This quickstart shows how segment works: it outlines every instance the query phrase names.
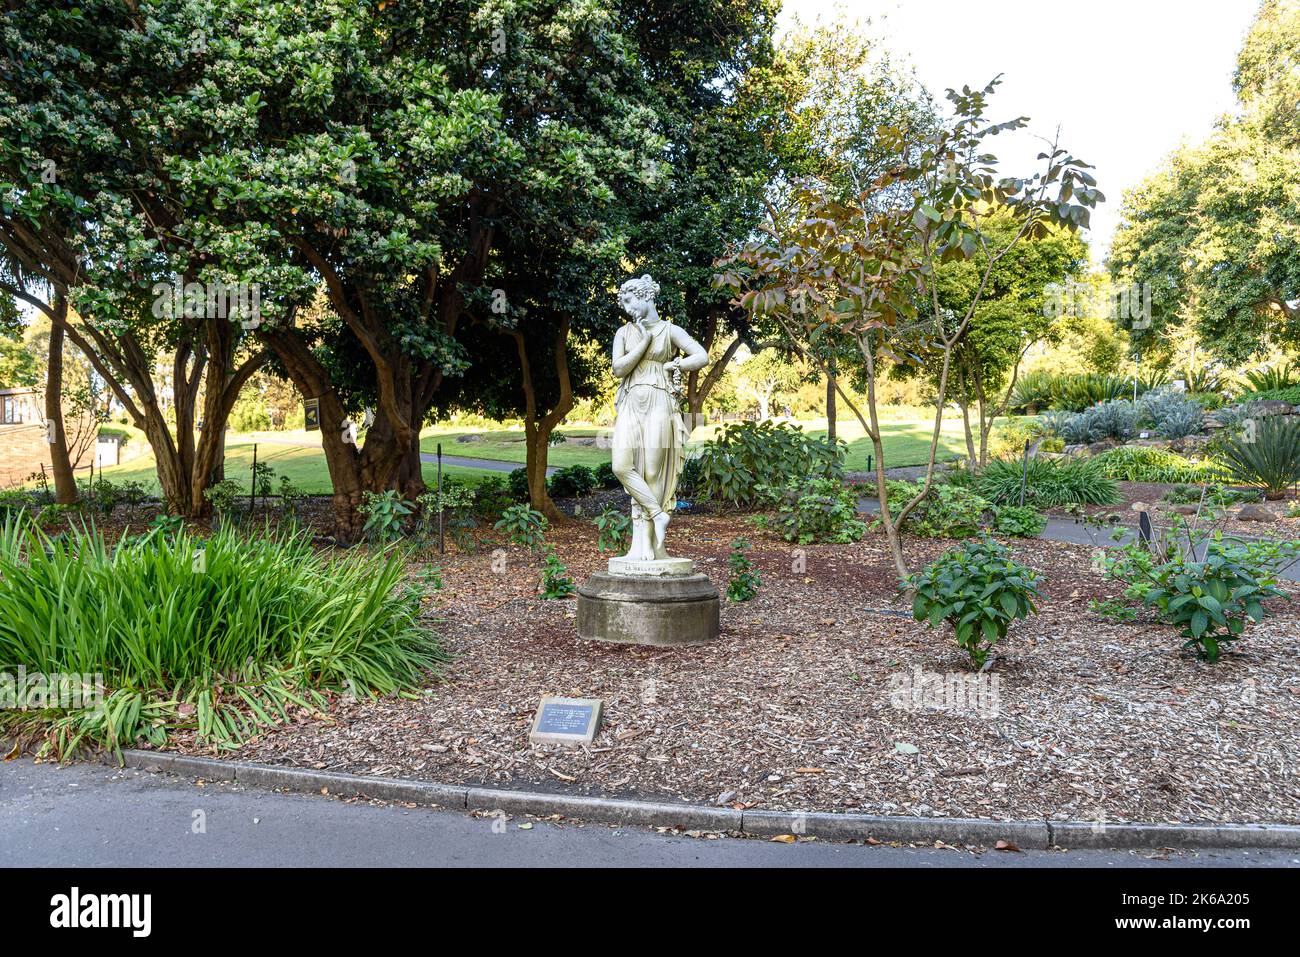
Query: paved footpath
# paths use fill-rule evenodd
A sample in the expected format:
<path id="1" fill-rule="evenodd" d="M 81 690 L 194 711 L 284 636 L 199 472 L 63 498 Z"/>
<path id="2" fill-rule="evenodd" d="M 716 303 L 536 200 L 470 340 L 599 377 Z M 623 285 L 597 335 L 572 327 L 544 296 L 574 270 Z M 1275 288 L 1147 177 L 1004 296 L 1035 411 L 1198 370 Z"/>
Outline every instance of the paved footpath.
<path id="1" fill-rule="evenodd" d="M 908 867 L 1292 867 L 1300 865 L 1300 851 L 1028 851 L 1022 853 L 863 846 L 815 842 L 787 845 L 756 839 L 720 838 L 715 840 L 660 834 L 652 829 L 601 825 L 556 825 L 513 818 L 503 827 L 465 813 L 345 802 L 324 796 L 285 794 L 214 783 L 199 785 L 187 779 L 89 764 L 62 767 L 21 759 L 0 764 L 0 867 L 303 866 L 435 866 Z"/>

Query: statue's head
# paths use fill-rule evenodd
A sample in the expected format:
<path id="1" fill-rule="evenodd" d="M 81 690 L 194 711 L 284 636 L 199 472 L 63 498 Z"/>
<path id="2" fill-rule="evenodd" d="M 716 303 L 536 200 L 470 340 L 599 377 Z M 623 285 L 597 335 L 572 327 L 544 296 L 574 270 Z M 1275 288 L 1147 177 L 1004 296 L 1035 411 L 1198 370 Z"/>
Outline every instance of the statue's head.
<path id="1" fill-rule="evenodd" d="M 629 279 L 620 286 L 619 295 L 619 303 L 625 312 L 635 320 L 639 320 L 655 314 L 655 299 L 661 287 L 647 274 L 640 277 Z"/>

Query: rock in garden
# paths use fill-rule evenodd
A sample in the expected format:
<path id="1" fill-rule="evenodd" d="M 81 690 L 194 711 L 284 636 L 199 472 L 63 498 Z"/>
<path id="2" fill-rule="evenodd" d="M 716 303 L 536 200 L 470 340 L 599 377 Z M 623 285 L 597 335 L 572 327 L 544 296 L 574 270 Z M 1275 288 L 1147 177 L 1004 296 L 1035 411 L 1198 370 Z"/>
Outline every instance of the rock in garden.
<path id="1" fill-rule="evenodd" d="M 477 443 L 483 441 L 482 436 L 478 434 L 464 434 L 456 437 L 456 441 L 459 443 Z"/>
<path id="2" fill-rule="evenodd" d="M 1274 522 L 1278 520 L 1278 515 L 1265 505 L 1252 503 L 1243 506 L 1236 515 L 1237 520 L 1255 522 Z"/>
<path id="3" fill-rule="evenodd" d="M 1292 404 L 1279 400 L 1261 400 L 1250 403 L 1250 414 L 1256 417 L 1264 417 L 1278 415 L 1289 415 L 1292 411 Z"/>

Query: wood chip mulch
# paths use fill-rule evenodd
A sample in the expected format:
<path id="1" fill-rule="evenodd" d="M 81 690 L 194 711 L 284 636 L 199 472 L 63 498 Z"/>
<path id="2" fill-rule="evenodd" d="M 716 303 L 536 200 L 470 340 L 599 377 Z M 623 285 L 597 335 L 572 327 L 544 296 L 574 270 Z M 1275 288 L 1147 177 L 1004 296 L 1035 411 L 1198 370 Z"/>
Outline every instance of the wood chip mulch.
<path id="1" fill-rule="evenodd" d="M 1118 597 L 1119 589 L 1094 572 L 1087 547 L 1040 541 L 1015 541 L 1016 557 L 1045 573 L 1041 615 L 1015 626 L 989 671 L 981 707 L 919 702 L 898 693 L 898 683 L 922 673 L 948 679 L 971 671 L 949 634 L 914 622 L 895 596 L 896 580 L 883 540 L 874 536 L 857 545 L 795 547 L 759 535 L 739 518 L 682 514 L 672 529 L 673 552 L 692 558 L 725 594 L 728 544 L 740 534 L 748 538 L 764 587 L 750 603 L 723 603 L 723 635 L 708 647 L 661 649 L 604 645 L 576 638 L 574 600 L 546 601 L 537 596 L 541 559 L 518 548 L 434 557 L 446 585 L 428 599 L 430 619 L 455 657 L 442 676 L 412 698 L 333 703 L 327 715 L 268 732 L 229 756 L 233 758 L 376 776 L 694 802 L 739 807 L 985 818 L 1171 822 L 1300 822 L 1300 792 L 1294 774 L 1300 754 L 1300 606 L 1281 602 L 1216 666 L 1197 661 L 1168 627 L 1146 620 L 1117 625 L 1088 610 L 1091 597 Z M 604 698 L 607 718 L 592 748 L 530 747 L 527 730 L 539 699 L 545 693 Z M 604 565 L 588 521 L 561 526 L 549 536 L 577 582 Z M 906 553 L 915 570 L 955 543 L 911 540 Z"/>

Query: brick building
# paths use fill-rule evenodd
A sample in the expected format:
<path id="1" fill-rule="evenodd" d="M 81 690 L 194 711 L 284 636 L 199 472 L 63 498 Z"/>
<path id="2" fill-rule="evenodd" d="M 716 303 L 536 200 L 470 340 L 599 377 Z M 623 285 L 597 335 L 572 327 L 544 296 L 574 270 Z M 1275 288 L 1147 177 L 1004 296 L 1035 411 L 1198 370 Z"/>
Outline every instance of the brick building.
<path id="1" fill-rule="evenodd" d="M 0 389 L 0 489 L 24 482 L 34 472 L 38 472 L 43 464 L 49 474 L 51 461 L 44 423 L 43 396 L 33 389 Z"/>

